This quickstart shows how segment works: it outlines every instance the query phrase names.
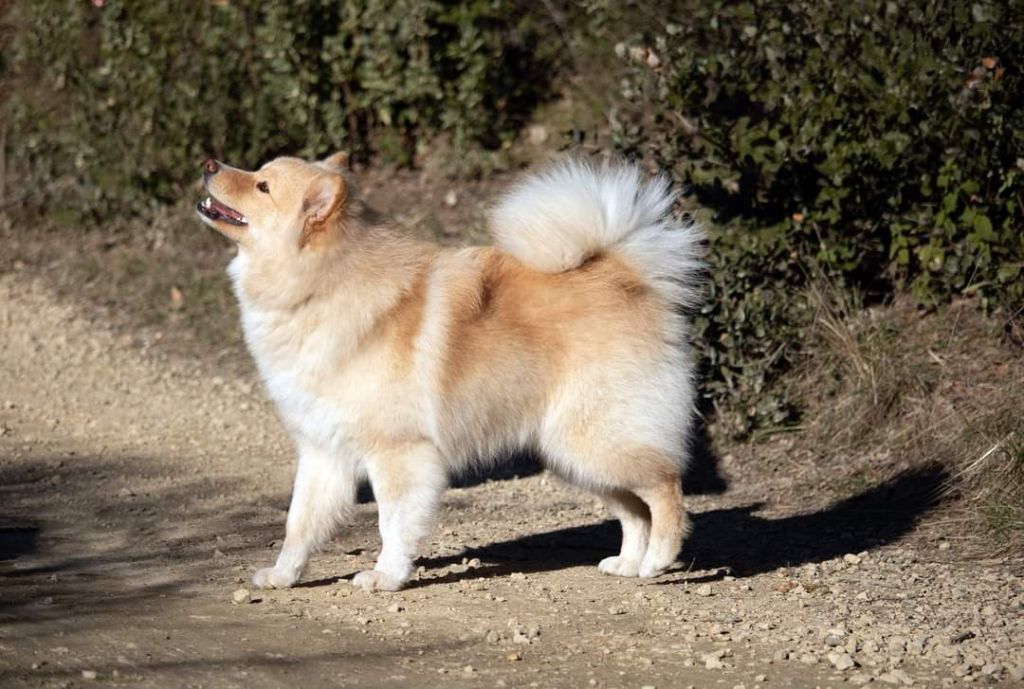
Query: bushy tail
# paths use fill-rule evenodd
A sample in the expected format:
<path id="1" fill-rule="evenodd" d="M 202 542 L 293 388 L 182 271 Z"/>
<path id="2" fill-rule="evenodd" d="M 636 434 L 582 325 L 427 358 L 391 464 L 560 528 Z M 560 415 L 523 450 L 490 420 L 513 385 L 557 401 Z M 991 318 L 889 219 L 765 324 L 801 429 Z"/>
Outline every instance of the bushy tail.
<path id="1" fill-rule="evenodd" d="M 672 304 L 692 304 L 696 301 L 703 263 L 704 233 L 696 223 L 678 221 L 671 216 L 676 194 L 664 175 L 647 179 L 636 166 L 622 162 L 597 166 L 581 160 L 569 159 L 524 179 L 509 191 L 491 213 L 491 229 L 496 245 L 533 269 L 544 272 L 561 272 L 574 269 L 596 254 L 613 254 L 623 260 L 641 275 L 649 285 Z"/>

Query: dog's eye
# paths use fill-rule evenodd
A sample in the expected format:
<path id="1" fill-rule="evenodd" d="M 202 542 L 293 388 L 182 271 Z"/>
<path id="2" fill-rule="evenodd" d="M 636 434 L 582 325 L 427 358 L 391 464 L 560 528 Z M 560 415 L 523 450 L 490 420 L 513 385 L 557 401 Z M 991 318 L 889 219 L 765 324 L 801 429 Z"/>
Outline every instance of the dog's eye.
<path id="1" fill-rule="evenodd" d="M 260 181 L 256 186 L 260 192 L 269 194 L 269 184 L 265 181 Z"/>

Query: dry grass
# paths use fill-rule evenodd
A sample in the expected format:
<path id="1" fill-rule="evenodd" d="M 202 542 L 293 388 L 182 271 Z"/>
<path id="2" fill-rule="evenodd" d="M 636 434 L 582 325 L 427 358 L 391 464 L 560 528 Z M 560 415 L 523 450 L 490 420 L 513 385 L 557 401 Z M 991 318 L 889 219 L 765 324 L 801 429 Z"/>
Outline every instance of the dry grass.
<path id="1" fill-rule="evenodd" d="M 857 297 L 827 285 L 819 285 L 809 294 L 816 313 L 807 359 L 794 384 L 796 395 L 806 403 L 805 423 L 795 441 L 796 451 L 805 454 L 819 480 L 831 475 L 838 493 L 854 490 L 860 485 L 921 464 L 940 464 L 951 477 L 944 491 L 950 510 L 948 517 L 962 524 L 964 533 L 985 551 L 1019 549 L 1024 542 L 1024 368 L 1020 348 L 1006 336 L 998 318 L 986 318 L 975 303 L 967 299 L 925 315 L 906 302 L 867 310 L 857 308 Z"/>
<path id="2" fill-rule="evenodd" d="M 1024 552 L 1024 421 L 1021 417 L 1024 406 L 1024 394 L 1019 393 L 1006 400 L 1002 408 L 991 413 L 975 417 L 957 440 L 954 460 L 956 472 L 946 492 L 949 497 L 960 498 L 962 509 L 959 518 L 968 528 L 982 528 L 992 538 L 986 542 L 989 547 L 1002 552 Z"/>

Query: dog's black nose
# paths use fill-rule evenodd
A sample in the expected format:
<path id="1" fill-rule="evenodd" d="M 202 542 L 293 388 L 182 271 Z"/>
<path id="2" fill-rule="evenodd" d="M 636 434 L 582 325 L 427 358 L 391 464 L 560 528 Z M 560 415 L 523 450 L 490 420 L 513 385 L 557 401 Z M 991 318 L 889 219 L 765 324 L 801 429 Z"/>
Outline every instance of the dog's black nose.
<path id="1" fill-rule="evenodd" d="M 204 177 L 208 177 L 215 174 L 219 171 L 219 164 L 216 160 L 212 158 L 208 158 L 203 164 L 203 169 Z"/>

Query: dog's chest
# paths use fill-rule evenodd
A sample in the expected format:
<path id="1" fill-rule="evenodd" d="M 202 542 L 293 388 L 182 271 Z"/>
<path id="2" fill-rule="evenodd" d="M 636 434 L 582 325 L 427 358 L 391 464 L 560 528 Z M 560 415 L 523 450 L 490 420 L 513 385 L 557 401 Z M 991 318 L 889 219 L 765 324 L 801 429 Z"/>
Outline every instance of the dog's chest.
<path id="1" fill-rule="evenodd" d="M 276 404 L 283 421 L 290 430 L 325 446 L 334 446 L 365 436 L 408 432 L 406 426 L 416 426 L 412 396 L 395 385 L 384 356 L 372 348 L 352 347 L 336 329 L 322 328 L 302 331 L 301 324 L 278 322 L 258 312 L 243 312 L 243 326 L 250 349 L 256 361 L 269 394 Z"/>

